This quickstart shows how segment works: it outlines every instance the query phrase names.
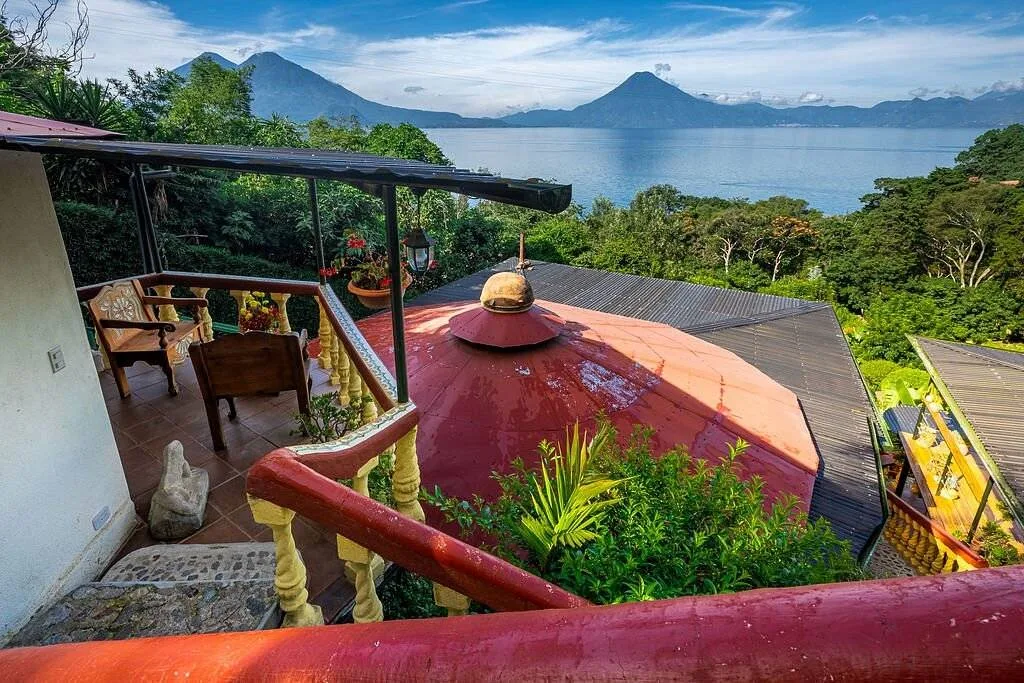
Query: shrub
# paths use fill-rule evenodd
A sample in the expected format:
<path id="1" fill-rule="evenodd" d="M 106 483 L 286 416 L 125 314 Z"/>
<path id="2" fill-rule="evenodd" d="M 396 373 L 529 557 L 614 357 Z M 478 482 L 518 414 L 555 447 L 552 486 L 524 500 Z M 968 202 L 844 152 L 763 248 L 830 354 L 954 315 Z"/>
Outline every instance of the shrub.
<path id="1" fill-rule="evenodd" d="M 899 364 L 883 359 L 869 360 L 863 361 L 858 364 L 862 375 L 869 388 L 872 390 L 878 390 L 883 379 L 892 372 L 900 368 Z"/>
<path id="2" fill-rule="evenodd" d="M 538 485 L 538 471 L 526 469 L 521 460 L 514 461 L 510 473 L 494 475 L 502 493 L 492 503 L 477 497 L 470 502 L 446 497 L 438 489 L 424 498 L 440 508 L 447 520 L 457 523 L 467 537 L 486 536 L 485 546 L 502 557 L 595 602 L 606 603 L 735 591 L 768 586 L 789 586 L 859 578 L 861 574 L 846 542 L 838 540 L 825 520 L 810 522 L 795 509 L 796 500 L 783 500 L 767 508 L 759 479 L 743 480 L 737 475 L 737 461 L 743 457 L 747 444 L 737 443 L 717 466 L 693 458 L 677 448 L 656 459 L 649 451 L 649 432 L 638 429 L 623 448 L 616 440 L 614 430 L 593 456 L 593 477 L 620 482 L 614 494 L 604 493 L 604 500 L 621 499 L 603 508 L 603 517 L 591 527 L 595 536 L 576 547 L 565 545 L 545 560 L 530 545 L 522 531 L 524 518 L 534 513 L 532 494 Z"/>
<path id="3" fill-rule="evenodd" d="M 808 279 L 791 276 L 786 276 L 760 289 L 761 293 L 793 298 L 830 302 L 835 301 L 835 292 L 831 285 L 821 277 L 814 279 Z"/>
<path id="4" fill-rule="evenodd" d="M 141 258 L 134 214 L 127 212 L 120 212 L 110 208 L 74 202 L 55 202 L 54 206 L 64 241 L 76 286 L 83 286 L 136 275 L 142 271 Z"/>
<path id="5" fill-rule="evenodd" d="M 887 374 L 879 384 L 879 389 L 877 393 L 879 406 L 884 410 L 897 405 L 919 405 L 930 382 L 930 377 L 926 371 L 914 368 L 900 367 Z"/>
<path id="6" fill-rule="evenodd" d="M 996 522 L 990 520 L 983 525 L 978 535 L 979 553 L 988 561 L 991 566 L 1001 566 L 1021 563 L 1024 559 L 1013 545 L 1011 535 Z"/>

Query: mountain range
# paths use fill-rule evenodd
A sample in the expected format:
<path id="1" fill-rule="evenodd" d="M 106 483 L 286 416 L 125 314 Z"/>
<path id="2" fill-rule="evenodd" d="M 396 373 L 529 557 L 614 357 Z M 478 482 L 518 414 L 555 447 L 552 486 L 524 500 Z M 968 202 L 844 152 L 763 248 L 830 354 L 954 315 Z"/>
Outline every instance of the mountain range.
<path id="1" fill-rule="evenodd" d="M 355 117 L 368 126 L 377 123 L 409 123 L 423 128 L 442 127 L 563 127 L 636 128 L 770 127 L 775 126 L 931 128 L 958 127 L 992 128 L 1024 121 L 1024 91 L 988 92 L 973 99 L 957 97 L 884 101 L 871 107 L 811 105 L 780 109 L 757 103 L 728 105 L 693 96 L 649 72 L 637 72 L 605 95 L 570 110 L 538 109 L 496 118 L 472 118 L 453 113 L 395 107 L 367 100 L 342 86 L 272 52 L 262 52 L 236 64 L 214 53 L 201 54 L 228 69 L 252 67 L 253 114 L 263 117 L 278 113 L 301 123 L 320 116 L 348 118 Z M 191 61 L 173 71 L 187 77 Z"/>

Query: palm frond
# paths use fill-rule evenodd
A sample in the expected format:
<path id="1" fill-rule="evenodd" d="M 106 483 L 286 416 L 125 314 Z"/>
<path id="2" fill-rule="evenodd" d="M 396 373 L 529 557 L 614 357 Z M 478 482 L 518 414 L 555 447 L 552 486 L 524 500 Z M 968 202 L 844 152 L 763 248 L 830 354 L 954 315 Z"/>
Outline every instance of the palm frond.
<path id="1" fill-rule="evenodd" d="M 560 546 L 579 547 L 596 537 L 594 529 L 603 518 L 605 509 L 620 501 L 613 491 L 625 480 L 596 478 L 590 467 L 592 456 L 606 445 L 611 430 L 603 425 L 589 443 L 585 434 L 581 436 L 577 422 L 572 430 L 567 429 L 565 445 L 555 449 L 549 444 L 542 445 L 539 476 L 534 479 L 531 495 L 532 513 L 524 515 L 521 521 L 521 530 L 524 540 L 537 555 L 542 563 L 546 563 L 552 552 Z"/>

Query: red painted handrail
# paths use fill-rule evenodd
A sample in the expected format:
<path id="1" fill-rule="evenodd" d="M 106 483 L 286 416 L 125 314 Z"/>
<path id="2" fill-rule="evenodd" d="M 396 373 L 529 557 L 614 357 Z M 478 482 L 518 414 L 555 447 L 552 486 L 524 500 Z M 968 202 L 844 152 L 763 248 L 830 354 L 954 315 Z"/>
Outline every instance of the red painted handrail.
<path id="1" fill-rule="evenodd" d="M 498 611 L 509 611 L 581 607 L 589 602 L 477 548 L 426 525 L 413 520 L 314 471 L 302 463 L 287 449 L 279 449 L 266 456 L 250 469 L 247 479 L 247 491 L 251 494 L 292 510 L 379 554 L 405 568 L 470 597 Z"/>
<path id="2" fill-rule="evenodd" d="M 917 524 L 925 528 L 953 552 L 960 559 L 975 568 L 984 568 L 989 566 L 987 560 L 961 541 L 950 534 L 938 523 L 919 512 L 891 491 L 886 491 L 890 505 L 897 507 Z"/>
<path id="3" fill-rule="evenodd" d="M 917 681 L 1020 680 L 1024 659 L 1024 565 L 936 576 L 802 587 L 577 609 L 494 614 L 452 618 L 90 643 L 0 651 L 0 668 L 9 680 L 100 682 L 132 680 L 171 681 L 380 681 L 689 680 L 716 681 Z"/>

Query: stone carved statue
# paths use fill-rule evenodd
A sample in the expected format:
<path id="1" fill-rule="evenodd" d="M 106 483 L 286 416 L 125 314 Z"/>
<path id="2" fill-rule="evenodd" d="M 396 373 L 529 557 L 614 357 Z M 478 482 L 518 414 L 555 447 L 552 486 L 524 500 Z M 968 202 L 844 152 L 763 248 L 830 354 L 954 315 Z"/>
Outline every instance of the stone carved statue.
<path id="1" fill-rule="evenodd" d="M 199 530 L 203 523 L 209 487 L 208 473 L 201 468 L 190 466 L 185 459 L 183 445 L 176 440 L 165 446 L 162 477 L 151 501 L 148 521 L 151 535 L 157 540 L 176 540 L 184 538 Z"/>

